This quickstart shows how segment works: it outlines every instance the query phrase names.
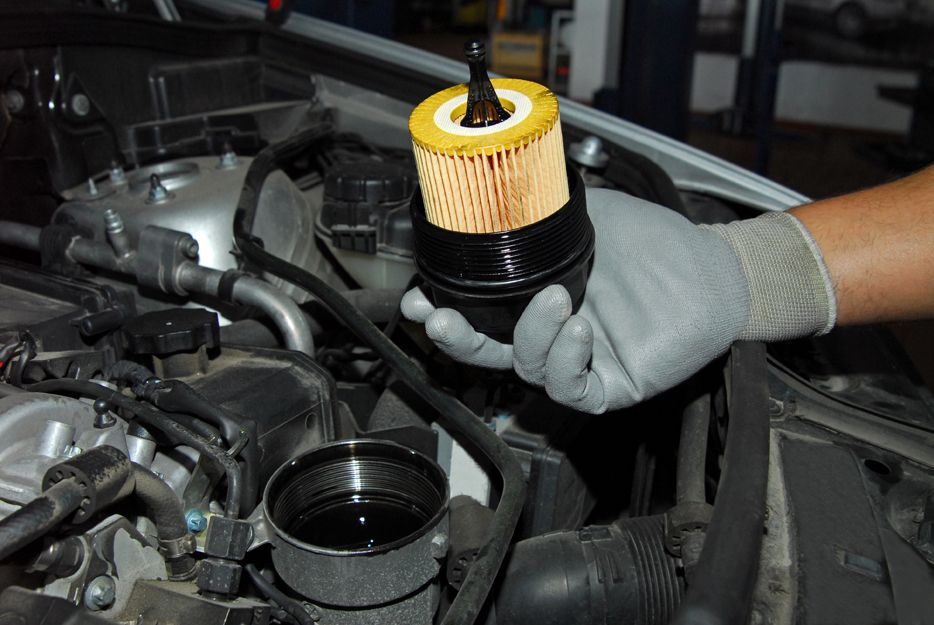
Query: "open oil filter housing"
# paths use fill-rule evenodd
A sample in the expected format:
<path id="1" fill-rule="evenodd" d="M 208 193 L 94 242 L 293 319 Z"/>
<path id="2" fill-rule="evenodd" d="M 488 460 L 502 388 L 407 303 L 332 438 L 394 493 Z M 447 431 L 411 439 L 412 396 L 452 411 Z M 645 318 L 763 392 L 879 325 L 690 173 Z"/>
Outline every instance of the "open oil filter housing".
<path id="1" fill-rule="evenodd" d="M 440 592 L 438 577 L 448 544 L 448 481 L 443 471 L 432 459 L 402 445 L 383 440 L 355 439 L 323 445 L 282 465 L 270 478 L 263 497 L 263 514 L 271 531 L 272 559 L 278 576 L 296 592 L 314 602 L 325 622 L 341 625 L 370 625 L 393 624 L 430 625 L 438 607 Z"/>
<path id="2" fill-rule="evenodd" d="M 479 331 L 499 335 L 509 334 L 531 297 L 548 284 L 564 284 L 577 306 L 582 298 L 593 251 L 593 229 L 586 212 L 584 187 L 576 171 L 566 168 L 557 97 L 545 87 L 531 81 L 487 78 L 482 45 L 472 41 L 465 47 L 471 71 L 471 83 L 454 86 L 427 98 L 412 113 L 409 123 L 418 170 L 420 190 L 413 198 L 411 209 L 415 238 L 416 267 L 426 283 L 426 293 L 436 305 L 458 309 Z"/>

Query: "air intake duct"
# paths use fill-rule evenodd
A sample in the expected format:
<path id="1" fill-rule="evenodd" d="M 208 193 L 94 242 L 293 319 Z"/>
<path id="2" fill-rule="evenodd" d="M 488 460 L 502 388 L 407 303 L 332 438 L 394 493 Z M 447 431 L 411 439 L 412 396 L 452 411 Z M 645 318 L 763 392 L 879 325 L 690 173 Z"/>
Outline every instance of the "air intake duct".
<path id="1" fill-rule="evenodd" d="M 670 621 L 683 595 L 683 578 L 678 575 L 678 561 L 665 553 L 663 515 L 618 521 L 614 525 L 588 527 L 575 531 L 558 532 L 523 540 L 514 546 L 495 599 L 495 617 L 489 620 L 496 625 L 604 625 L 623 623 L 638 625 L 661 625 Z"/>

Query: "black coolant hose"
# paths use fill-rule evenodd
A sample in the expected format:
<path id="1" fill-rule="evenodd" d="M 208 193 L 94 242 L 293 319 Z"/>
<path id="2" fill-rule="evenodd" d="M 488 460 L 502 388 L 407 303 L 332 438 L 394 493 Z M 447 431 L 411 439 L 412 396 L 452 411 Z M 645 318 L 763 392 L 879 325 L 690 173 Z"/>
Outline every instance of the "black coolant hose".
<path id="1" fill-rule="evenodd" d="M 71 478 L 61 481 L 48 488 L 40 495 L 14 512 L 0 520 L 0 561 L 4 560 L 17 551 L 48 533 L 55 528 L 80 507 L 83 495 L 82 490 L 75 479 Z"/>
<path id="2" fill-rule="evenodd" d="M 115 391 L 93 382 L 65 378 L 48 380 L 29 385 L 25 388 L 31 392 L 60 393 L 105 399 L 113 405 L 123 409 L 136 417 L 138 421 L 163 433 L 174 443 L 191 447 L 216 464 L 224 471 L 227 479 L 227 490 L 224 514 L 230 518 L 239 518 L 242 482 L 240 465 L 221 448 L 188 429 L 161 411 L 129 398 Z"/>
<path id="3" fill-rule="evenodd" d="M 741 625 L 747 623 L 751 599 L 757 574 L 765 518 L 769 457 L 769 428 L 767 372 L 765 346 L 760 343 L 738 343 L 733 346 L 730 363 L 730 379 L 729 420 L 723 469 L 716 495 L 712 517 L 707 528 L 702 552 L 693 574 L 687 595 L 673 622 L 677 625 Z"/>
<path id="4" fill-rule="evenodd" d="M 154 522 L 160 544 L 164 549 L 169 546 L 182 545 L 184 540 L 189 536 L 184 509 L 181 501 L 169 485 L 150 470 L 134 462 L 132 468 L 134 483 L 134 493 L 146 507 L 148 515 Z M 171 579 L 186 579 L 195 571 L 196 561 L 187 551 L 176 547 L 166 553 L 167 564 Z"/>
<path id="5" fill-rule="evenodd" d="M 180 380 L 164 380 L 160 389 L 151 394 L 150 401 L 161 409 L 171 412 L 183 412 L 191 414 L 219 428 L 224 439 L 229 447 L 235 446 L 242 437 L 246 441 L 240 453 L 243 460 L 242 471 L 243 491 L 241 497 L 241 510 L 250 511 L 255 507 L 259 491 L 259 468 L 260 458 L 257 426 L 255 421 L 237 416 L 209 400 L 200 393 Z"/>
<path id="6" fill-rule="evenodd" d="M 288 596 L 277 588 L 273 583 L 266 579 L 254 564 L 245 564 L 244 570 L 261 595 L 275 603 L 300 625 L 314 625 L 316 619 L 297 601 Z"/>
<path id="7" fill-rule="evenodd" d="M 240 510 L 251 510 L 255 507 L 259 490 L 259 467 L 260 457 L 256 422 L 238 416 L 211 401 L 183 381 L 174 379 L 158 380 L 152 371 L 141 365 L 131 361 L 121 360 L 108 367 L 105 373 L 109 379 L 129 383 L 134 393 L 161 409 L 171 413 L 183 413 L 192 415 L 220 429 L 222 437 L 228 447 L 238 446 L 242 438 L 245 442 L 239 454 L 243 461 L 241 472 L 243 488 L 240 500 Z"/>
<path id="8" fill-rule="evenodd" d="M 678 451 L 676 475 L 676 500 L 677 504 L 688 503 L 706 503 L 705 481 L 706 473 L 706 458 L 710 413 L 710 394 L 704 393 L 689 402 L 683 412 Z"/>
<path id="9" fill-rule="evenodd" d="M 240 196 L 234 221 L 234 236 L 239 251 L 247 261 L 264 270 L 306 290 L 315 297 L 383 359 L 403 383 L 417 393 L 438 412 L 440 422 L 454 433 L 470 448 L 478 451 L 488 458 L 502 477 L 502 490 L 500 500 L 491 523 L 491 540 L 481 551 L 443 620 L 444 625 L 466 625 L 473 623 L 483 606 L 504 558 L 523 507 L 525 496 L 525 479 L 521 468 L 509 447 L 460 402 L 435 387 L 423 371 L 369 320 L 335 290 L 316 276 L 265 251 L 262 246 L 251 234 L 259 193 L 264 181 L 280 161 L 303 152 L 324 135 L 322 128 L 318 127 L 297 134 L 289 139 L 261 150 L 250 164 Z"/>

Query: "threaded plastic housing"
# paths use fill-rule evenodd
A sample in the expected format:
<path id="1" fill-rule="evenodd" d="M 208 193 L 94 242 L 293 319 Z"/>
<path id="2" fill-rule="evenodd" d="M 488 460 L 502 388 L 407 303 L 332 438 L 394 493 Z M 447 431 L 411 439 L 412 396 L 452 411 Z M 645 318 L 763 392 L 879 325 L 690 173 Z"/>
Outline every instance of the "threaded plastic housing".
<path id="1" fill-rule="evenodd" d="M 583 296 L 594 248 L 594 229 L 587 214 L 584 184 L 574 169 L 568 169 L 570 198 L 564 206 L 548 217 L 530 225 L 503 232 L 483 234 L 462 233 L 441 228 L 428 221 L 420 193 L 414 195 L 411 209 L 415 238 L 415 259 L 417 269 L 427 284 L 428 295 L 436 306 L 457 308 L 479 331 L 494 335 L 510 333 L 529 300 L 541 289 L 551 284 L 561 284 L 567 288 L 576 308 Z"/>
<path id="2" fill-rule="evenodd" d="M 321 447 L 286 464 L 271 478 L 266 499 L 270 519 L 279 530 L 316 550 L 351 554 L 387 551 L 408 543 L 427 532 L 447 511 L 447 482 L 442 470 L 431 460 L 415 451 L 393 443 L 373 440 L 341 441 Z"/>

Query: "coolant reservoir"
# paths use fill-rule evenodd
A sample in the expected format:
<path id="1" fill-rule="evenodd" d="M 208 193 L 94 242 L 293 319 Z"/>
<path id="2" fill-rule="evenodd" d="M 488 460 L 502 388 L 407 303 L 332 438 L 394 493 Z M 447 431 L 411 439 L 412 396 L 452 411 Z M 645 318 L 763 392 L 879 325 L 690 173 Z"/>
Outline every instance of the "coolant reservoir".
<path id="1" fill-rule="evenodd" d="M 409 214 L 409 204 L 415 185 L 415 172 L 397 164 L 375 161 L 363 161 L 337 165 L 326 173 L 324 185 L 324 202 L 315 224 L 315 232 L 343 268 L 364 288 L 405 288 L 414 272 L 412 257 L 413 240 L 412 223 Z"/>

